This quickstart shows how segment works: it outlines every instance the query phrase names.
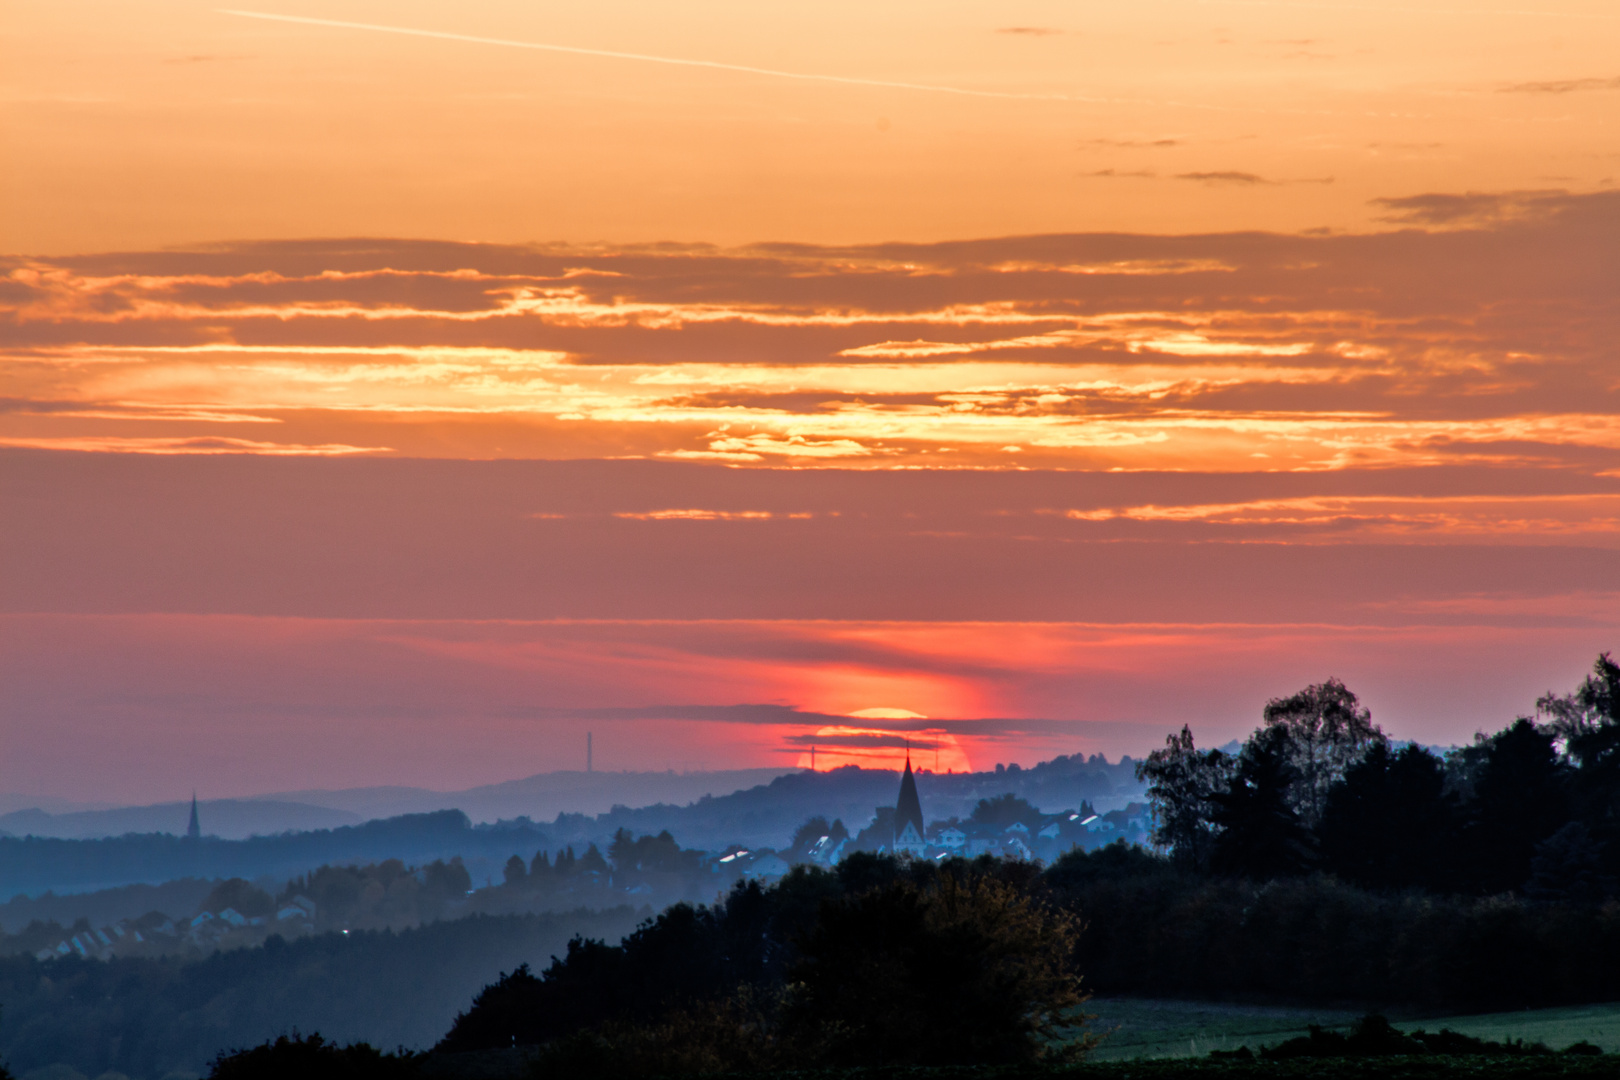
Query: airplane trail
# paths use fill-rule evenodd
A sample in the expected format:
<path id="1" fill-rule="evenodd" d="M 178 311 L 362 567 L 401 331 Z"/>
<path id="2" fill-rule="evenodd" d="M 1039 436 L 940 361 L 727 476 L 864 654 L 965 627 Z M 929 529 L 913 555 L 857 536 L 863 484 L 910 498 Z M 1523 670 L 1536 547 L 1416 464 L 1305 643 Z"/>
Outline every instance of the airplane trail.
<path id="1" fill-rule="evenodd" d="M 1201 6 L 1231 6 L 1305 8 L 1315 10 L 1371 12 L 1410 15 L 1514 16 L 1612 20 L 1620 17 L 1613 14 L 1593 12 L 1575 12 L 1551 10 L 1489 8 L 1433 8 L 1417 6 L 1377 5 L 1346 3 L 1314 3 L 1279 0 L 1197 0 Z"/>
<path id="2" fill-rule="evenodd" d="M 1100 99 L 1053 94 L 1035 94 L 973 89 L 885 80 L 786 71 L 712 61 L 670 57 L 469 35 L 440 31 L 230 9 L 216 9 L 217 13 L 262 20 L 388 33 L 489 45 L 736 72 L 778 78 L 1000 99 L 1092 102 Z"/>

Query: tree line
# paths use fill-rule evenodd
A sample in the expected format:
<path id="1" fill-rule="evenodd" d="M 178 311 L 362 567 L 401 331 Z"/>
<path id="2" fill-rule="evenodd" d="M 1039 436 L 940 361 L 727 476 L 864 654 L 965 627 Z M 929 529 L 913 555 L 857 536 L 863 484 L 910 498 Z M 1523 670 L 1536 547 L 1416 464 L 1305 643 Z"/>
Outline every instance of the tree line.
<path id="1" fill-rule="evenodd" d="M 440 1044 L 441 1053 L 530 1045 L 556 1077 L 767 1069 L 783 1063 L 878 1061 L 900 1068 L 942 1059 L 1039 1063 L 1090 989 L 1109 994 L 1417 1007 L 1472 1012 L 1620 999 L 1620 925 L 1609 906 L 1367 890 L 1319 873 L 1261 882 L 1188 870 L 1153 852 L 1118 844 L 1093 852 L 1071 852 L 1049 867 L 995 858 L 917 862 L 860 854 L 830 870 L 798 867 L 776 885 L 740 884 L 717 906 L 677 905 L 636 925 L 633 912 L 455 920 L 400 933 L 354 931 L 223 953 L 199 962 L 0 959 L 0 1052 L 19 1070 L 65 1061 L 90 1077 L 110 1068 L 143 1077 L 200 1065 L 212 1053 L 298 1030 L 384 1046 Z M 549 953 L 554 960 L 540 971 L 524 965 Z M 373 1060 L 385 1071 L 406 1059 Z"/>
<path id="2" fill-rule="evenodd" d="M 484 989 L 450 1029 L 437 1050 L 455 1053 L 525 1046 L 540 1048 L 547 1069 L 562 1075 L 634 1075 L 821 1067 L 1014 1063 L 1061 1059 L 1086 1048 L 1081 986 L 1075 966 L 1080 920 L 1044 890 L 1037 865 L 997 859 L 916 861 L 857 853 L 830 870 L 800 865 L 774 886 L 740 882 L 724 900 L 711 906 L 674 905 L 615 945 L 579 937 L 539 975 L 522 965 Z"/>
<path id="3" fill-rule="evenodd" d="M 1620 872 L 1620 670 L 1606 652 L 1575 692 L 1540 698 L 1536 713 L 1442 755 L 1416 744 L 1396 745 L 1372 722 L 1368 711 L 1340 681 L 1331 680 L 1266 704 L 1261 725 L 1236 753 L 1197 748 L 1186 726 L 1138 767 L 1156 816 L 1155 841 L 1181 870 L 1227 877 L 1269 880 L 1322 872 L 1370 889 L 1489 895 L 1511 892 L 1541 902 L 1592 902 L 1615 894 Z"/>
<path id="4" fill-rule="evenodd" d="M 1190 870 L 1160 854 L 1118 843 L 1093 852 L 1072 851 L 1049 866 L 989 857 L 932 862 L 858 853 L 829 870 L 800 865 L 773 886 L 741 882 L 716 906 L 674 905 L 617 943 L 578 936 L 541 971 L 521 964 L 482 989 L 429 1056 L 377 1059 L 382 1070 L 430 1063 L 444 1075 L 458 1055 L 529 1049 L 512 1067 L 559 1080 L 855 1067 L 890 1069 L 996 1064 L 1039 1071 L 1089 1047 L 1084 1011 L 1087 992 L 1217 1000 L 1276 1001 L 1474 1013 L 1620 999 L 1620 924 L 1608 906 L 1368 890 L 1320 873 L 1259 881 Z M 262 1046 L 253 1060 L 269 1071 L 279 1058 Z M 243 1080 L 276 1072 L 219 1072 Z M 287 1045 L 283 1054 L 308 1054 L 308 1047 Z"/>

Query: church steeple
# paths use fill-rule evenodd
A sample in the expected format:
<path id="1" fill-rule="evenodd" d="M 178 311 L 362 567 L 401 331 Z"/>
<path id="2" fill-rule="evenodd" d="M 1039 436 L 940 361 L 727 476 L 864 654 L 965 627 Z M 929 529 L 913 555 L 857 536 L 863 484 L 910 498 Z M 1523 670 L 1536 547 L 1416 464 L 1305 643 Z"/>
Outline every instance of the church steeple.
<path id="1" fill-rule="evenodd" d="M 911 766 L 908 746 L 905 767 L 902 778 L 899 796 L 896 808 L 895 826 L 897 844 L 909 823 L 913 827 L 916 841 L 920 843 L 926 834 L 915 778 Z"/>
<path id="2" fill-rule="evenodd" d="M 186 838 L 192 840 L 199 840 L 201 835 L 197 798 L 194 790 L 190 811 L 190 815 Z"/>

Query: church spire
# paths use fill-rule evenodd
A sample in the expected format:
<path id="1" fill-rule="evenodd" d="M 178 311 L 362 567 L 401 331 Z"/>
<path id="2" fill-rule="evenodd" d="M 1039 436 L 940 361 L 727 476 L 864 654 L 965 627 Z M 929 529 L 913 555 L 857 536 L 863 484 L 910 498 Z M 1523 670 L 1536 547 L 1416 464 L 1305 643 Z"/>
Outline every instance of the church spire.
<path id="1" fill-rule="evenodd" d="M 926 834 L 916 783 L 910 761 L 908 744 L 906 761 L 896 808 L 895 827 L 897 841 L 905 829 L 909 823 L 914 829 L 917 841 L 920 842 Z"/>
<path id="2" fill-rule="evenodd" d="M 187 839 L 195 840 L 200 839 L 201 835 L 197 798 L 194 790 L 190 811 L 190 817 L 186 835 Z"/>

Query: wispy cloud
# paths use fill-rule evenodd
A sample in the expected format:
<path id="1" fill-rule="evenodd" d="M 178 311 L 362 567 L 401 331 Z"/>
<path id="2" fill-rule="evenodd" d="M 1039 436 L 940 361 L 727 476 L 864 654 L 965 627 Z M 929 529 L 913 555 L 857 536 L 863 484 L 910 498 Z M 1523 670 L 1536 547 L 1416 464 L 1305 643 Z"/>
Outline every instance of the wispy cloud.
<path id="1" fill-rule="evenodd" d="M 1270 179 L 1251 172 L 1225 170 L 1223 171 L 1198 171 L 1176 174 L 1175 179 L 1199 182 L 1210 185 L 1234 185 L 1239 186 L 1297 184 L 1330 184 L 1334 182 L 1333 177 L 1293 179 Z"/>
<path id="2" fill-rule="evenodd" d="M 1023 100 L 1085 100 L 1066 95 L 1022 93 L 927 84 L 891 80 L 799 72 L 706 60 L 672 57 L 462 34 L 444 31 L 230 9 L 216 9 L 223 15 L 331 28 L 421 37 L 466 43 L 588 56 L 609 59 L 706 69 L 782 79 L 977 97 Z"/>
<path id="3" fill-rule="evenodd" d="M 805 519 L 814 516 L 808 513 L 778 515 L 770 511 L 756 510 L 733 511 L 701 509 L 665 509 L 646 511 L 614 511 L 613 516 L 621 519 L 651 521 L 766 521 L 781 517 L 791 519 Z"/>
<path id="4" fill-rule="evenodd" d="M 1610 78 L 1582 78 L 1561 80 L 1523 82 L 1502 87 L 1501 92 L 1512 93 L 1565 94 L 1575 92 L 1609 90 L 1620 89 L 1620 76 Z"/>
<path id="5" fill-rule="evenodd" d="M 1374 204 L 1387 209 L 1386 220 L 1429 226 L 1476 228 L 1529 217 L 1556 214 L 1563 202 L 1563 193 L 1554 189 L 1505 192 L 1429 193 L 1400 197 L 1375 199 Z"/>
<path id="6" fill-rule="evenodd" d="M 241 454 L 300 457 L 308 456 L 325 457 L 389 452 L 391 448 L 384 446 L 367 447 L 333 443 L 305 444 L 294 442 L 269 442 L 211 436 L 153 437 L 105 436 L 42 436 L 38 437 L 0 436 L 0 446 L 61 451 L 169 455 L 204 455 Z"/>
<path id="7" fill-rule="evenodd" d="M 1095 138 L 1083 140 L 1081 145 L 1098 146 L 1123 149 L 1166 149 L 1184 145 L 1186 140 L 1179 137 L 1162 137 L 1158 138 Z"/>

